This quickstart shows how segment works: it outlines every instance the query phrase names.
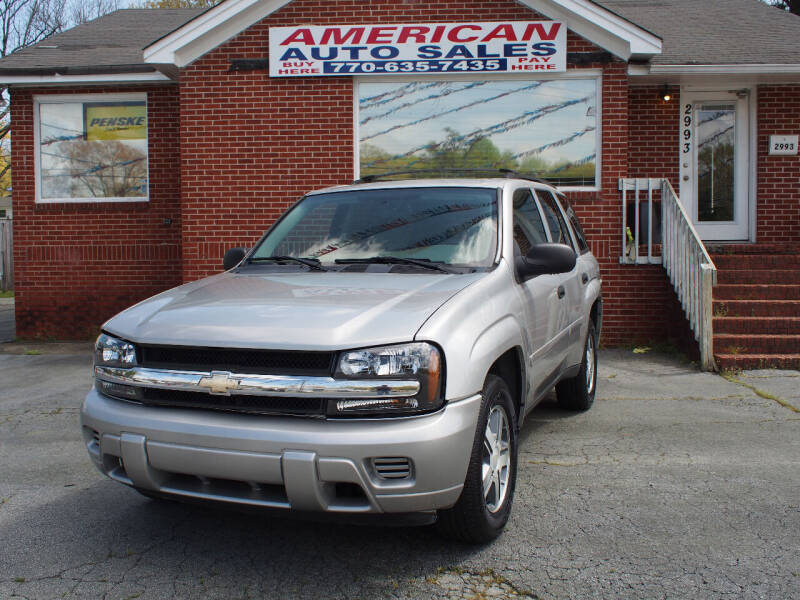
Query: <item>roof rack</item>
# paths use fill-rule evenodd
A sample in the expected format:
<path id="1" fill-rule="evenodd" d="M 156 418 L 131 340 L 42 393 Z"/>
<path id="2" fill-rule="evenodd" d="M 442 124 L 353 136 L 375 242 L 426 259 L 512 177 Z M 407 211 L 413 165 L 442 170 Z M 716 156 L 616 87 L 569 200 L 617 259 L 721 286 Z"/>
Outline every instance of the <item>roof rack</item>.
<path id="1" fill-rule="evenodd" d="M 457 169 L 450 168 L 446 169 L 421 169 L 389 172 L 364 176 L 352 182 L 352 185 L 363 184 L 386 180 L 391 177 L 409 175 L 430 174 L 442 176 L 451 175 L 467 175 L 489 177 L 495 177 L 499 176 L 510 179 L 521 179 L 541 183 L 550 184 L 546 179 L 525 174 L 505 168 L 493 169 L 473 169 L 469 168 Z"/>

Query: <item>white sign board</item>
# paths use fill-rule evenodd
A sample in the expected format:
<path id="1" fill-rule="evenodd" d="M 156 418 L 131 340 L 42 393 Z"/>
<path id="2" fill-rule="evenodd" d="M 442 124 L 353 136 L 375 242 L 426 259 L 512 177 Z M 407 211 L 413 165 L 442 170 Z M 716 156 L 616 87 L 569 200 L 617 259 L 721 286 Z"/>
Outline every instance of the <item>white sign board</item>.
<path id="1" fill-rule="evenodd" d="M 552 21 L 521 22 L 445 23 L 436 24 L 382 25 L 307 26 L 270 28 L 269 41 L 270 77 L 287 77 L 362 75 L 425 75 L 447 73 L 472 73 L 479 72 L 528 74 L 566 71 L 566 46 L 567 28 L 563 23 Z"/>
<path id="2" fill-rule="evenodd" d="M 798 135 L 771 135 L 769 141 L 769 155 L 798 155 Z"/>

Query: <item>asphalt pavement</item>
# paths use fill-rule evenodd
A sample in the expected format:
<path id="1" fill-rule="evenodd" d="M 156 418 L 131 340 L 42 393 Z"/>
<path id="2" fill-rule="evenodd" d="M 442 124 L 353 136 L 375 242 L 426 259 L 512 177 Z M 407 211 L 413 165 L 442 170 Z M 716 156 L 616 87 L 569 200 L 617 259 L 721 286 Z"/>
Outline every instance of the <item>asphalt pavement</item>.
<path id="1" fill-rule="evenodd" d="M 699 372 L 678 357 L 618 350 L 601 351 L 598 400 L 588 413 L 563 412 L 550 400 L 532 412 L 521 434 L 517 494 L 507 531 L 491 545 L 472 547 L 443 541 L 431 527 L 396 528 L 299 521 L 273 515 L 243 513 L 150 500 L 100 475 L 90 463 L 77 425 L 81 399 L 91 384 L 88 345 L 33 346 L 0 344 L 0 598 L 138 599 L 383 598 L 681 598 L 800 598 L 800 371 L 749 371 L 726 377 Z"/>

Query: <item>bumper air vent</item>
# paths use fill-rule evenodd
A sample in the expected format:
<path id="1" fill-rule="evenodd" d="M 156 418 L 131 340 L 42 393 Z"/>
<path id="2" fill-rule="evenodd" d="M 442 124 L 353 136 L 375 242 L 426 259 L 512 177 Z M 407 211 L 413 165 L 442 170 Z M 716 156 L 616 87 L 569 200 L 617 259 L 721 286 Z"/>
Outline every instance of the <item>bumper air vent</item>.
<path id="1" fill-rule="evenodd" d="M 372 459 L 373 467 L 376 473 L 380 478 L 388 480 L 396 480 L 409 478 L 411 474 L 411 464 L 409 459 L 405 457 L 381 457 Z"/>

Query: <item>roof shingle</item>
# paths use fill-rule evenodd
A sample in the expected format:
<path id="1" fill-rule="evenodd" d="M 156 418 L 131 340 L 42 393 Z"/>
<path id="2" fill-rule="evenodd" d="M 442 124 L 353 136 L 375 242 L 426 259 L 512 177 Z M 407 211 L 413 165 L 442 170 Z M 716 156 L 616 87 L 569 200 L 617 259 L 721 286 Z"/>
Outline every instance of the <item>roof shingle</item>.
<path id="1" fill-rule="evenodd" d="M 153 70 L 152 66 L 144 64 L 142 50 L 148 45 L 202 13 L 205 9 L 123 9 L 71 29 L 7 56 L 0 61 L 0 73 L 10 74 L 17 73 L 57 72 L 62 73 L 79 70 L 116 71 L 124 67 Z"/>
<path id="2" fill-rule="evenodd" d="M 596 3 L 654 33 L 663 39 L 662 53 L 651 60 L 652 64 L 686 65 L 757 64 L 800 64 L 800 17 L 767 5 L 759 0 L 600 0 Z"/>

